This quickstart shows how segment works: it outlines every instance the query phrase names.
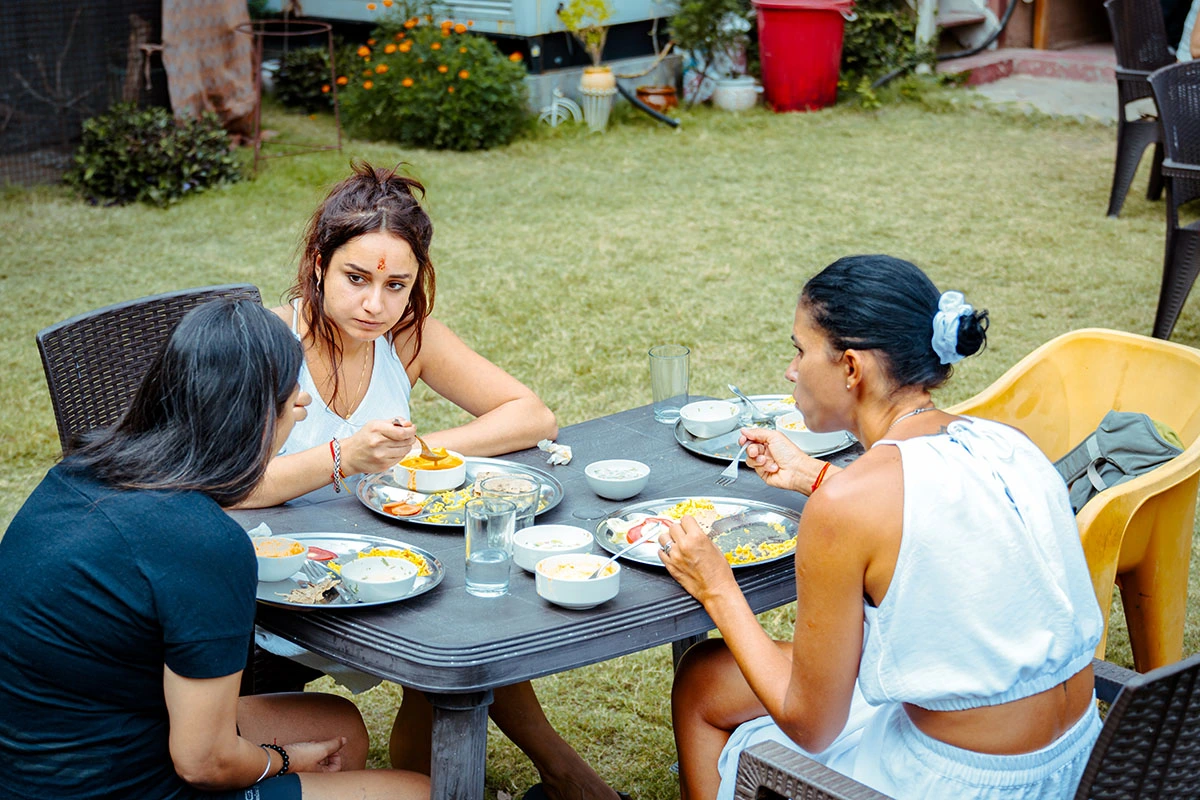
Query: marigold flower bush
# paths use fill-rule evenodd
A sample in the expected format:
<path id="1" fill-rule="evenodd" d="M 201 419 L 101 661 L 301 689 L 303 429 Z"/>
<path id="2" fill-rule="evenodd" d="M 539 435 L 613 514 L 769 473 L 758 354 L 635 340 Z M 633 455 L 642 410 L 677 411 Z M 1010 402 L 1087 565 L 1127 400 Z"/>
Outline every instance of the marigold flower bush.
<path id="1" fill-rule="evenodd" d="M 485 149 L 509 143 L 529 121 L 527 90 L 524 84 L 526 71 L 519 58 L 505 57 L 488 38 L 470 33 L 471 24 L 436 16 L 430 11 L 420 14 L 397 3 L 395 9 L 384 13 L 368 44 L 358 48 L 356 68 L 338 66 L 350 79 L 339 95 L 344 122 L 349 132 L 360 137 L 395 140 L 412 146 L 458 150 Z"/>
<path id="2" fill-rule="evenodd" d="M 75 165 L 64 175 L 64 180 L 88 200 L 110 204 L 122 204 L 138 201 L 164 206 L 177 201 L 185 195 L 242 179 L 239 160 L 231 151 L 230 139 L 215 114 L 206 113 L 199 118 L 174 119 L 169 111 L 160 107 L 141 109 L 132 104 L 117 104 L 108 113 L 84 121 L 81 142 L 74 156 Z"/>
<path id="3" fill-rule="evenodd" d="M 348 82 L 361 59 L 356 56 L 355 48 L 335 41 L 335 63 L 338 69 L 336 77 L 331 76 L 328 47 L 322 46 L 308 46 L 291 49 L 280 58 L 280 66 L 274 77 L 274 93 L 277 99 L 287 107 L 300 109 L 308 113 L 332 109 L 332 83 L 337 80 L 339 93 Z"/>

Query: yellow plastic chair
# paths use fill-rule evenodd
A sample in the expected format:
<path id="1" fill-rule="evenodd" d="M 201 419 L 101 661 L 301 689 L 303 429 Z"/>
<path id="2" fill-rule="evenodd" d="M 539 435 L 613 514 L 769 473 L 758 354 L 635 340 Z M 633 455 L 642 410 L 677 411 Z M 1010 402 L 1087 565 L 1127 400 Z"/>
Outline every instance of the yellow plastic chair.
<path id="1" fill-rule="evenodd" d="M 1058 459 L 1094 430 L 1109 410 L 1140 412 L 1172 427 L 1182 439 L 1186 451 L 1164 465 L 1094 496 L 1078 513 L 1077 522 L 1096 593 L 1107 624 L 1096 655 L 1104 658 L 1113 585 L 1120 586 L 1136 669 L 1142 672 L 1181 660 L 1190 555 L 1200 473 L 1200 350 L 1153 338 L 1107 329 L 1082 329 L 1055 338 L 1026 356 L 983 392 L 948 411 L 1004 422 L 1022 430 L 1052 460 Z"/>

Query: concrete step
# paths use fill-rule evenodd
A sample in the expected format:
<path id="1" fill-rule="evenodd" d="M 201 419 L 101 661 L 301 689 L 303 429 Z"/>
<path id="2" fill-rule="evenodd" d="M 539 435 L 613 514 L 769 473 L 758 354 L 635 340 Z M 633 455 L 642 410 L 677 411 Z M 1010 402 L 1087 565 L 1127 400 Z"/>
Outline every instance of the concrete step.
<path id="1" fill-rule="evenodd" d="M 965 75 L 967 85 L 978 85 L 1014 75 L 1020 75 L 1102 83 L 1112 83 L 1115 79 L 1116 57 L 1111 43 L 1085 45 L 1065 50 L 1055 51 L 1020 48 L 1009 48 L 986 51 L 976 55 L 938 63 L 938 73 Z"/>

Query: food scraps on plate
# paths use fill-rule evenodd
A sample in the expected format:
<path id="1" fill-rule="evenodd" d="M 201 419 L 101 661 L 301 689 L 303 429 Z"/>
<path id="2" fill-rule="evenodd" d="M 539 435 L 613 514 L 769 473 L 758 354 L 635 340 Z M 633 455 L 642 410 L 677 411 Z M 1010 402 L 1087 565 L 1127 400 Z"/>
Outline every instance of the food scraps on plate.
<path id="1" fill-rule="evenodd" d="M 705 534 L 710 534 L 714 523 L 723 517 L 712 501 L 704 498 L 690 498 L 656 514 L 634 513 L 624 518 L 610 518 L 607 522 L 611 541 L 618 545 L 632 544 L 643 539 L 651 540 L 687 515 L 692 516 Z M 776 542 L 741 543 L 726 552 L 718 540 L 739 531 L 735 530 L 718 535 L 714 541 L 731 565 L 747 564 L 775 558 L 795 550 L 796 536 Z M 786 535 L 787 531 L 783 525 L 776 521 L 767 524 L 781 535 Z M 749 534 L 749 527 L 741 531 Z"/>

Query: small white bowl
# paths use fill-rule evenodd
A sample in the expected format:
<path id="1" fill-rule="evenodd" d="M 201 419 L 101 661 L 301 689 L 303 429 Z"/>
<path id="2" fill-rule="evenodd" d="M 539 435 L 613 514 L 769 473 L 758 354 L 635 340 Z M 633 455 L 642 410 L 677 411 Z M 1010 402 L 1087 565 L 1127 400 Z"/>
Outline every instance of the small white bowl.
<path id="1" fill-rule="evenodd" d="M 398 486 L 422 493 L 431 493 L 456 489 L 464 483 L 466 476 L 465 456 L 454 451 L 447 451 L 447 459 L 435 463 L 441 464 L 450 458 L 457 462 L 453 466 L 432 468 L 432 465 L 425 467 L 419 465 L 405 466 L 405 462 L 423 461 L 415 451 L 393 467 L 393 473 Z"/>
<path id="2" fill-rule="evenodd" d="M 644 463 L 632 460 L 620 459 L 611 459 L 589 463 L 585 469 L 585 477 L 591 489 L 599 496 L 613 500 L 622 500 L 632 497 L 642 491 L 647 484 L 650 468 Z"/>
<path id="3" fill-rule="evenodd" d="M 583 554 L 591 551 L 594 536 L 588 531 L 575 526 L 559 524 L 544 524 L 531 526 L 517 532 L 513 538 L 514 561 L 519 566 L 529 572 L 534 573 L 538 562 L 544 558 L 554 555 Z"/>
<path id="4" fill-rule="evenodd" d="M 418 570 L 414 563 L 402 558 L 373 556 L 358 558 L 343 565 L 340 572 L 343 584 L 360 602 L 377 602 L 397 599 L 410 593 L 416 581 Z"/>
<path id="5" fill-rule="evenodd" d="M 847 441 L 847 432 L 842 430 L 826 433 L 819 433 L 809 430 L 805 425 L 803 415 L 798 411 L 794 411 L 776 418 L 775 423 L 776 429 L 807 453 L 819 453 L 826 452 Z"/>
<path id="6" fill-rule="evenodd" d="M 539 561 L 535 570 L 536 591 L 539 596 L 554 604 L 571 609 L 588 609 L 611 599 L 618 594 L 621 567 L 617 562 L 609 564 L 604 573 L 593 580 L 583 580 L 606 561 L 607 557 L 590 554 L 574 554 L 549 556 Z"/>
<path id="7" fill-rule="evenodd" d="M 694 436 L 701 438 L 712 438 L 729 432 L 738 426 L 741 408 L 733 403 L 720 400 L 706 400 L 689 403 L 680 409 L 680 418 L 685 429 Z"/>
<path id="8" fill-rule="evenodd" d="M 262 582 L 271 582 L 282 581 L 300 570 L 307 556 L 308 547 L 297 540 L 286 537 L 273 535 L 268 537 L 256 537 L 251 539 L 255 549 L 258 568 L 258 579 Z M 288 550 L 293 550 L 297 547 L 301 548 L 298 553 L 288 554 Z"/>

